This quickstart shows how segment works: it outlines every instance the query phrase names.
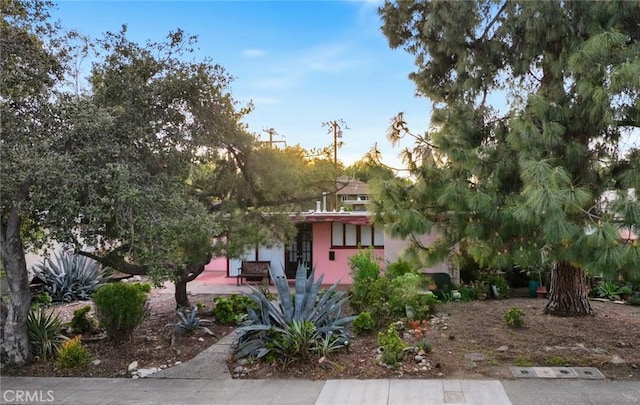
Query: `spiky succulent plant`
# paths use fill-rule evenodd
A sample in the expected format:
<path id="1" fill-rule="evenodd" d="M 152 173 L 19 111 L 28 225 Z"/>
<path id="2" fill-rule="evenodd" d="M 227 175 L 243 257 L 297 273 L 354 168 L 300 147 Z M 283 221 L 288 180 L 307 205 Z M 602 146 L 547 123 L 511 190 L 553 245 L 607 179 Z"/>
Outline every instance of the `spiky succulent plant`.
<path id="1" fill-rule="evenodd" d="M 95 260 L 79 255 L 70 255 L 63 251 L 59 251 L 55 256 L 55 261 L 47 257 L 41 262 L 32 267 L 31 272 L 36 276 L 43 281 L 45 290 L 49 293 L 53 302 L 70 302 L 78 300 L 86 300 L 100 285 L 104 279 L 104 274 L 100 266 Z"/>
<path id="2" fill-rule="evenodd" d="M 271 352 L 288 358 L 294 353 L 286 353 L 283 348 L 300 346 L 282 342 L 292 337 L 292 331 L 297 330 L 300 325 L 306 325 L 304 330 L 313 330 L 312 338 L 317 341 L 305 346 L 311 352 L 315 344 L 330 338 L 342 342 L 343 346 L 348 344 L 345 327 L 353 320 L 353 316 L 342 316 L 342 307 L 348 298 L 345 292 L 337 290 L 337 282 L 321 294 L 322 274 L 315 282 L 315 267 L 307 278 L 307 267 L 299 264 L 296 275 L 294 297 L 292 295 L 283 269 L 277 270 L 270 268 L 269 272 L 278 293 L 278 301 L 270 301 L 260 289 L 250 286 L 252 292 L 246 295 L 259 306 L 257 310 L 249 308 L 249 318 L 239 329 L 240 334 L 235 354 L 236 359 L 251 356 L 259 359 Z"/>

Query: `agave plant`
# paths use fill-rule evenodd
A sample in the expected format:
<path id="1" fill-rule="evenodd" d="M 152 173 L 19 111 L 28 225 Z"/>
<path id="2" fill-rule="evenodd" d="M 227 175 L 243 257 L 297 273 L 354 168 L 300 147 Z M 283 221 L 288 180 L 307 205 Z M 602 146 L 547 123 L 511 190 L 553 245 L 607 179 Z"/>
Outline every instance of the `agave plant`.
<path id="1" fill-rule="evenodd" d="M 215 335 L 208 328 L 203 325 L 212 324 L 212 321 L 208 320 L 201 319 L 197 316 L 198 312 L 198 307 L 194 307 L 190 310 L 186 309 L 177 311 L 177 315 L 178 321 L 175 325 L 176 329 L 181 329 L 190 332 L 202 328 L 206 332 L 211 335 Z"/>
<path id="2" fill-rule="evenodd" d="M 257 310 L 248 308 L 248 320 L 238 329 L 240 333 L 235 355 L 236 359 L 249 356 L 260 358 L 272 352 L 287 358 L 294 356 L 305 356 L 315 347 L 318 341 L 329 339 L 340 342 L 344 347 L 347 341 L 345 328 L 355 317 L 342 317 L 342 307 L 348 298 L 344 291 L 337 291 L 337 283 L 320 295 L 323 276 L 314 281 L 315 266 L 307 279 L 307 268 L 303 265 L 298 265 L 295 282 L 295 294 L 291 294 L 283 269 L 277 270 L 269 269 L 271 278 L 277 289 L 278 301 L 271 301 L 260 289 L 250 286 L 252 292 L 246 295 L 259 306 Z"/>
<path id="3" fill-rule="evenodd" d="M 95 260 L 79 255 L 69 255 L 63 251 L 61 251 L 55 254 L 55 261 L 48 258 L 33 266 L 31 270 L 34 275 L 43 281 L 45 290 L 49 293 L 53 302 L 70 302 L 78 300 L 86 300 L 97 288 L 104 281 L 104 274 L 100 266 Z"/>

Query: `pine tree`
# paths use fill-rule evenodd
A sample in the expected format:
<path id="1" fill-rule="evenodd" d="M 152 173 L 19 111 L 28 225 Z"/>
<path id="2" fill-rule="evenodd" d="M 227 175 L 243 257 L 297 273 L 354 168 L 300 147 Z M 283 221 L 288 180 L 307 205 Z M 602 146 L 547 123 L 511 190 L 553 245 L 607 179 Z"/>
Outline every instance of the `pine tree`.
<path id="1" fill-rule="evenodd" d="M 626 136 L 637 139 L 640 123 L 640 29 L 640 1 L 587 2 L 529 1 L 425 2 L 403 1 L 396 4 L 388 2 L 378 10 L 383 20 L 382 29 L 392 48 L 402 47 L 415 57 L 416 71 L 410 74 L 419 94 L 433 101 L 430 132 L 417 137 L 416 149 L 404 151 L 415 182 L 410 185 L 391 181 L 378 188 L 377 216 L 395 234 L 404 236 L 436 229 L 441 236 L 437 244 L 427 248 L 414 243 L 413 252 L 426 259 L 448 259 L 459 262 L 464 252 L 482 266 L 497 268 L 552 263 L 551 282 L 546 313 L 564 316 L 591 315 L 586 274 L 603 274 L 612 280 L 624 271 L 630 277 L 640 277 L 640 245 L 637 240 L 621 239 L 621 231 L 639 232 L 640 206 L 636 193 L 640 186 L 640 150 L 624 146 Z M 401 114 L 395 120 L 388 135 L 394 142 L 409 132 Z"/>

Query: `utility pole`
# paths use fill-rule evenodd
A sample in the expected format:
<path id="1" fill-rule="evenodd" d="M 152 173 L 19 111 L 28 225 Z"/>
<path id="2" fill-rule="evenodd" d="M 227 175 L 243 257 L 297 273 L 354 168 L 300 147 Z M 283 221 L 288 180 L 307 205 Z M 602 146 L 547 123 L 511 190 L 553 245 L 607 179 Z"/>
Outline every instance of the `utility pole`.
<path id="1" fill-rule="evenodd" d="M 338 138 L 342 138 L 343 133 L 342 128 L 349 129 L 346 123 L 343 119 L 340 119 L 322 123 L 324 124 L 321 125 L 329 127 L 328 133 L 333 135 L 333 152 L 334 168 L 336 173 L 335 184 L 336 190 L 337 188 L 338 180 L 337 176 L 338 170 L 338 162 L 337 157 L 338 147 L 343 145 L 341 140 L 338 144 Z M 334 210 L 338 211 L 338 197 L 337 190 L 334 194 Z"/>
<path id="2" fill-rule="evenodd" d="M 261 141 L 261 143 L 269 143 L 269 147 L 272 148 L 274 143 L 284 143 L 286 148 L 286 141 L 274 141 L 273 139 L 274 135 L 279 135 L 274 128 L 270 128 L 266 129 L 263 129 L 263 132 L 265 132 L 269 134 L 269 141 Z"/>

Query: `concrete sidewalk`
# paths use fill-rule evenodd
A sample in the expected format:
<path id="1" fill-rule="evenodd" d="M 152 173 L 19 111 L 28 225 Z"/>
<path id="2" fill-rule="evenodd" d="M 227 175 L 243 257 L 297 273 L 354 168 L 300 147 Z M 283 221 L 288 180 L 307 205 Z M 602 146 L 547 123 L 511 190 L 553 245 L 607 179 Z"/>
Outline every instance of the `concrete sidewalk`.
<path id="1" fill-rule="evenodd" d="M 12 377 L 2 379 L 2 403 L 30 403 L 46 402 L 56 404 L 117 404 L 121 405 L 136 404 L 233 404 L 244 405 L 281 404 L 304 405 L 397 404 L 402 405 L 423 404 L 463 403 L 494 405 L 511 404 L 499 381 L 439 380 L 338 380 L 320 381 L 298 380 L 231 380 L 155 379 L 43 378 Z M 21 399 L 27 399 L 27 395 L 32 395 L 27 402 L 15 401 Z"/>
<path id="2" fill-rule="evenodd" d="M 529 379 L 500 381 L 488 380 L 338 380 L 319 381 L 299 380 L 215 380 L 193 379 L 34 378 L 25 377 L 2 377 L 1 382 L 1 404 L 43 403 L 60 404 L 116 404 L 120 405 L 147 404 L 215 404 L 260 405 L 264 404 L 321 405 L 391 404 L 400 405 L 458 404 L 495 405 L 509 404 L 520 405 L 538 404 L 599 405 L 623 405 L 640 403 L 640 385 L 637 381 L 577 380 L 539 380 Z"/>

